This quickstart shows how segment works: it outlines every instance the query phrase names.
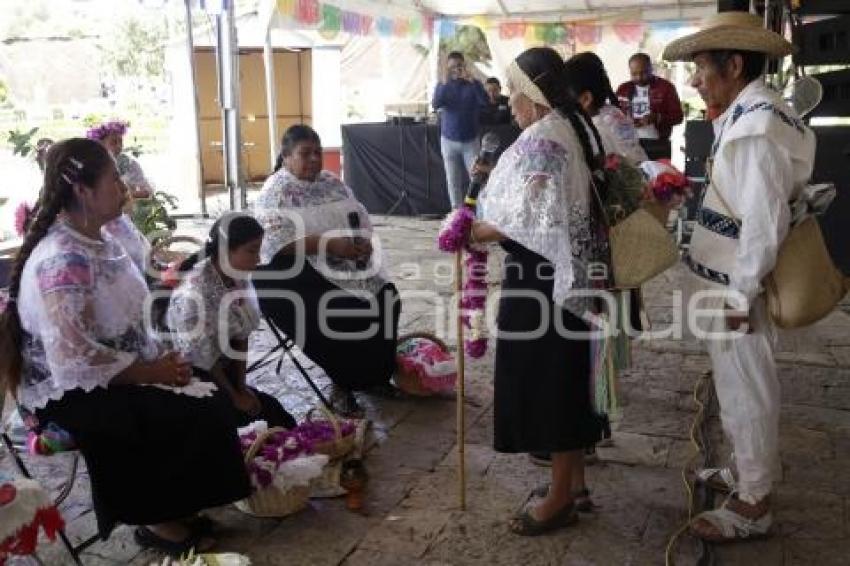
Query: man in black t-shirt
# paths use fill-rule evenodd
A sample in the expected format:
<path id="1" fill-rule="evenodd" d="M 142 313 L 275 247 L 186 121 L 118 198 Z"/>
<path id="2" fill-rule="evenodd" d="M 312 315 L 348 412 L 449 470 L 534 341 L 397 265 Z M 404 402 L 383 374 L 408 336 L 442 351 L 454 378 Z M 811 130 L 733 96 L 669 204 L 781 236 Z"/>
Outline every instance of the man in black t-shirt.
<path id="1" fill-rule="evenodd" d="M 511 114 L 508 102 L 509 98 L 501 94 L 501 85 L 498 79 L 494 77 L 491 77 L 486 80 L 484 87 L 487 93 L 488 99 L 488 105 L 480 111 L 480 123 L 486 125 L 507 124 L 511 122 Z"/>

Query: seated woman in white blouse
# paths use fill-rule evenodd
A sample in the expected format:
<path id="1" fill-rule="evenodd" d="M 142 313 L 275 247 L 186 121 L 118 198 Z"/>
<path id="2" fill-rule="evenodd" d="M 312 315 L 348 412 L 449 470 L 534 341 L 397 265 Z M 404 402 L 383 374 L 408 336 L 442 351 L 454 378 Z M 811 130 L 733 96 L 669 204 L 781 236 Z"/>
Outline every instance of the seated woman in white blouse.
<path id="1" fill-rule="evenodd" d="M 195 519 L 198 511 L 242 499 L 251 492 L 228 401 L 221 392 L 191 385 L 191 367 L 175 352 L 165 351 L 144 326 L 143 311 L 149 295 L 144 279 L 125 249 L 103 226 L 119 216 L 127 195 L 111 155 L 96 141 L 76 138 L 59 142 L 48 150 L 40 205 L 17 256 L 9 288 L 9 303 L 0 320 L 0 383 L 14 394 L 21 405 L 35 414 L 40 424 L 54 423 L 70 433 L 84 456 L 91 481 L 92 498 L 100 536 L 106 539 L 117 523 L 138 525 L 134 535 L 138 544 L 176 555 L 210 548 L 209 523 Z"/>
<path id="2" fill-rule="evenodd" d="M 147 273 L 146 262 L 151 249 L 150 243 L 134 224 L 128 214 L 123 213 L 119 216 L 103 225 L 102 230 L 112 236 L 125 250 L 133 262 L 143 274 Z M 38 141 L 36 148 L 36 159 L 42 172 L 45 170 L 47 150 L 56 142 L 48 138 L 43 138 Z M 25 231 L 38 213 L 39 203 L 36 204 L 24 224 Z M 111 151 L 109 145 L 101 141 L 107 149 Z M 124 186 L 125 190 L 130 191 L 125 181 Z M 119 165 L 119 174 L 121 173 Z"/>
<path id="3" fill-rule="evenodd" d="M 246 357 L 249 335 L 259 326 L 260 314 L 256 293 L 249 279 L 259 262 L 260 247 L 263 239 L 263 229 L 254 217 L 239 213 L 227 213 L 214 223 L 203 250 L 183 262 L 179 271 L 188 273 L 172 296 L 167 314 L 167 325 L 174 333 L 174 344 L 193 365 L 195 374 L 212 380 L 229 395 L 237 416 L 237 425 L 244 426 L 255 420 L 264 420 L 271 426 L 291 428 L 297 423 L 275 398 L 246 385 Z"/>
<path id="4" fill-rule="evenodd" d="M 280 329 L 297 343 L 310 359 L 323 368 L 334 384 L 334 402 L 343 413 L 353 416 L 363 414 L 352 391 L 363 391 L 388 396 L 396 394 L 389 382 L 394 371 L 401 302 L 400 295 L 383 268 L 381 254 L 373 251 L 371 243 L 372 228 L 368 212 L 341 180 L 322 168 L 322 146 L 318 134 L 307 125 L 293 125 L 284 134 L 276 169 L 266 181 L 255 203 L 255 212 L 266 233 L 261 252 L 263 264 L 253 278 L 258 290 L 266 292 L 260 299 L 260 308 Z"/>

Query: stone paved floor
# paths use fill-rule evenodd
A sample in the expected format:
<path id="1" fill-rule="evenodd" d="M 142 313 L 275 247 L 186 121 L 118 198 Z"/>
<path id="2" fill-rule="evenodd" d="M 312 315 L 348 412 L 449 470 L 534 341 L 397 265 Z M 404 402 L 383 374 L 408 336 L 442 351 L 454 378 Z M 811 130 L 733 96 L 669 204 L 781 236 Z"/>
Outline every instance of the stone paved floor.
<path id="1" fill-rule="evenodd" d="M 467 372 L 467 424 L 468 506 L 465 513 L 457 509 L 455 407 L 452 399 L 390 401 L 361 397 L 374 424 L 366 461 L 370 477 L 366 514 L 351 514 L 339 500 L 317 500 L 305 511 L 280 521 L 249 518 L 229 506 L 213 513 L 228 529 L 220 539 L 220 549 L 244 552 L 258 565 L 383 565 L 426 564 L 640 565 L 662 564 L 668 539 L 684 520 L 688 507 L 680 470 L 691 456 L 688 432 L 694 415 L 693 390 L 709 363 L 696 342 L 658 339 L 634 345 L 634 368 L 621 377 L 622 417 L 615 429 L 615 446 L 600 450 L 601 462 L 589 469 L 589 482 L 599 508 L 574 528 L 537 539 L 518 538 L 507 533 L 505 520 L 525 499 L 530 489 L 546 480 L 546 471 L 531 465 L 524 456 L 497 454 L 492 449 L 492 356 L 471 363 Z M 826 565 L 850 563 L 850 348 L 850 317 L 839 311 L 815 327 L 782 339 L 779 357 L 783 390 L 782 453 L 784 480 L 775 492 L 776 536 L 764 541 L 713 549 L 717 565 Z M 450 302 L 450 276 L 433 246 L 437 222 L 383 217 L 377 221 L 394 279 L 406 297 L 402 325 L 404 331 L 445 327 L 447 315 L 434 317 L 435 306 Z M 122 526 L 107 542 L 96 544 L 85 556 L 86 565 L 151 564 L 158 558 L 135 547 L 130 529 Z M 306 386 L 285 366 L 285 380 L 268 372 L 255 376 L 255 384 L 279 396 L 300 415 L 315 401 Z M 675 288 L 682 272 L 674 269 L 648 285 L 645 296 L 656 329 L 671 320 L 669 289 Z M 94 526 L 88 502 L 87 479 L 82 476 L 75 495 L 64 509 L 72 538 L 90 535 Z M 676 564 L 696 564 L 700 548 L 685 536 L 673 552 Z M 41 478 L 61 477 L 62 457 L 33 462 Z M 714 411 L 709 420 L 715 453 L 722 459 L 727 452 Z M 67 558 L 56 545 L 46 545 L 41 553 L 47 564 L 62 564 Z M 256 336 L 252 350 L 259 354 L 270 344 L 268 333 Z M 327 379 L 317 377 L 320 386 L 327 387 Z"/>

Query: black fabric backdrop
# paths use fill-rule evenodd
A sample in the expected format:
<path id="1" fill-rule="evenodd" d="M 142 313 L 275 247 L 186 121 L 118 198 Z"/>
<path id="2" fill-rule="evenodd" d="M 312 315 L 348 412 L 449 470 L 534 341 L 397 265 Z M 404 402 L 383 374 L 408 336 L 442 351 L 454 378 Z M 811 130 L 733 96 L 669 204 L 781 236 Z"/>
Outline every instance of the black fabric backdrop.
<path id="1" fill-rule="evenodd" d="M 371 214 L 416 215 L 442 215 L 450 210 L 440 146 L 439 127 L 435 125 L 374 123 L 346 125 L 342 126 L 344 179 L 346 183 Z M 482 133 L 493 131 L 499 135 L 502 150 L 507 147 L 518 137 L 520 131 L 514 125 L 482 127 Z"/>
<path id="2" fill-rule="evenodd" d="M 839 126 L 813 127 L 817 140 L 817 149 L 812 182 L 835 182 L 837 193 L 835 199 L 825 214 L 819 218 L 827 245 L 836 264 L 846 275 L 850 276 L 850 226 L 847 221 L 850 217 L 850 127 Z"/>

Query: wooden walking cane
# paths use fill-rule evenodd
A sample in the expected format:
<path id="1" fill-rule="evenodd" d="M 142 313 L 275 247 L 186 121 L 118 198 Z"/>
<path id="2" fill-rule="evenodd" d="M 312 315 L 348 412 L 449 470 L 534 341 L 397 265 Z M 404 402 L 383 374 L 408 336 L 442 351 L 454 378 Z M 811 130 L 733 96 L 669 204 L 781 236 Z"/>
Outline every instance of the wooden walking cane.
<path id="1" fill-rule="evenodd" d="M 456 416 L 458 456 L 459 504 L 462 511 L 466 509 L 465 439 L 465 359 L 463 317 L 463 257 L 465 246 L 460 244 L 455 251 L 456 262 L 457 324 L 457 395 Z M 477 206 L 477 197 L 489 174 L 489 169 L 485 171 L 472 171 L 469 189 L 456 219 L 464 237 L 467 238 L 472 227 Z M 498 135 L 489 131 L 481 140 L 481 151 L 477 163 L 490 167 L 495 163 L 500 143 Z"/>
<path id="2" fill-rule="evenodd" d="M 457 376 L 458 384 L 456 398 L 456 417 L 458 457 L 459 504 L 462 511 L 466 509 L 465 445 L 465 361 L 463 319 L 463 304 L 462 300 L 463 282 L 463 249 L 456 251 L 456 276 L 457 312 Z"/>

